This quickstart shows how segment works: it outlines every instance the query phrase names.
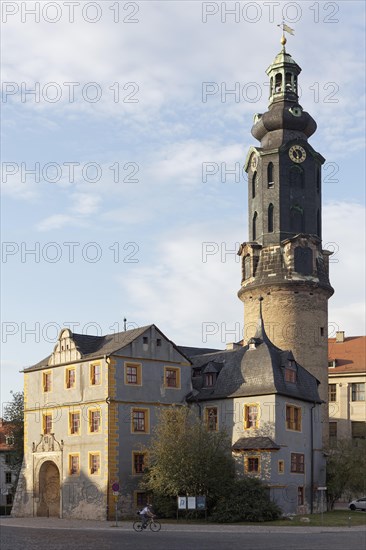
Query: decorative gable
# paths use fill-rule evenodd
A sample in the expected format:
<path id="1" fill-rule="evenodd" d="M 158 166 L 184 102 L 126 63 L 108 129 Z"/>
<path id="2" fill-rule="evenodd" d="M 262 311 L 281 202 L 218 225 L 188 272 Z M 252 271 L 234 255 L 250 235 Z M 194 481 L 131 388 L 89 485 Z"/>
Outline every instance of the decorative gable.
<path id="1" fill-rule="evenodd" d="M 49 359 L 48 364 L 50 366 L 76 361 L 81 359 L 81 354 L 78 350 L 74 341 L 72 333 L 69 329 L 63 329 L 60 333 L 57 343 L 52 354 Z"/>

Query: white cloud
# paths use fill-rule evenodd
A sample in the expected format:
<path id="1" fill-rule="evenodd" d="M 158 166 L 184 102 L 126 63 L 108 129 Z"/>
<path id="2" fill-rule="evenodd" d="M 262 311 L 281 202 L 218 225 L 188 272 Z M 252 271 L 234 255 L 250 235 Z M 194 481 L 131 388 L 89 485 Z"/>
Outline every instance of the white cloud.
<path id="1" fill-rule="evenodd" d="M 336 324 L 341 330 L 345 330 L 350 335 L 365 334 L 365 262 L 365 209 L 363 205 L 343 201 L 326 204 L 323 208 L 323 244 L 325 248 L 334 252 L 330 259 L 330 280 L 335 292 L 329 301 L 329 321 Z"/>
<path id="2" fill-rule="evenodd" d="M 240 286 L 240 262 L 233 252 L 239 243 L 238 220 L 227 220 L 225 226 L 207 222 L 189 226 L 184 232 L 168 234 L 155 252 L 156 261 L 150 267 L 138 266 L 131 276 L 121 278 L 120 283 L 128 298 L 124 305 L 139 319 L 158 324 L 172 339 L 181 344 L 192 345 L 223 346 L 224 342 L 235 340 L 235 335 L 240 335 L 243 323 L 243 307 L 236 294 Z M 336 292 L 329 302 L 329 327 L 338 327 L 349 335 L 361 333 L 365 317 L 364 296 L 365 267 L 364 262 L 364 232 L 358 230 L 364 227 L 365 209 L 359 204 L 340 202 L 326 205 L 323 212 L 324 228 L 324 247 L 334 251 L 330 266 L 330 278 Z M 205 323 L 210 323 L 209 331 L 218 328 L 216 333 L 204 339 Z M 349 221 L 349 223 L 339 223 L 340 219 Z"/>
<path id="3" fill-rule="evenodd" d="M 49 216 L 44 219 L 37 224 L 37 229 L 42 232 L 49 231 L 57 229 L 70 225 L 75 225 L 76 221 L 74 217 L 64 214 L 55 214 L 50 216 Z"/>

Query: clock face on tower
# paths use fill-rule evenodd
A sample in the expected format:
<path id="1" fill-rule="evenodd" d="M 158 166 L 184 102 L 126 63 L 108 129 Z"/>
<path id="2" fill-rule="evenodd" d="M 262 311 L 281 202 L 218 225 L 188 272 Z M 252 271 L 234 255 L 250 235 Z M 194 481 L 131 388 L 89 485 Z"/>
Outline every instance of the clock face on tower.
<path id="1" fill-rule="evenodd" d="M 292 161 L 296 163 L 302 163 L 306 158 L 306 152 L 304 148 L 298 145 L 293 145 L 289 150 L 289 156 Z"/>

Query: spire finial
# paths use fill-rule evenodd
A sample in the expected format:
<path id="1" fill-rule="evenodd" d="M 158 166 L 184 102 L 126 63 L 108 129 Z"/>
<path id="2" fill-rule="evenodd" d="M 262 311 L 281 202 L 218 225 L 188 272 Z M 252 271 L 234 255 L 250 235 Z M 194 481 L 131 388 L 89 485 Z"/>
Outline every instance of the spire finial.
<path id="1" fill-rule="evenodd" d="M 283 51 L 285 51 L 285 45 L 287 42 L 287 40 L 284 33 L 286 32 L 292 35 L 294 35 L 294 29 L 293 29 L 287 25 L 286 25 L 284 21 L 281 22 L 283 23 L 276 25 L 281 28 L 282 28 L 282 32 L 281 43 L 283 47 Z"/>

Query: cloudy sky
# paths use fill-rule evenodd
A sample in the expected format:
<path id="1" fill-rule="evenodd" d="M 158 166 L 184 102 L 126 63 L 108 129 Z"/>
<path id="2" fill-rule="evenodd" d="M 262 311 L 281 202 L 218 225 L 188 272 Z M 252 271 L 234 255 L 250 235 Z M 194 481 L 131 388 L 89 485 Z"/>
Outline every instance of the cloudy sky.
<path id="1" fill-rule="evenodd" d="M 283 17 L 296 33 L 288 39 L 287 49 L 302 68 L 300 104 L 317 120 L 318 128 L 310 143 L 328 160 L 323 169 L 323 245 L 334 252 L 331 261 L 331 281 L 336 291 L 329 304 L 330 334 L 339 328 L 349 335 L 365 334 L 364 287 L 365 270 L 364 125 L 364 33 L 365 5 L 363 1 L 311 2 L 212 2 L 188 1 L 80 2 L 2 2 L 3 53 L 2 258 L 2 401 L 9 400 L 9 391 L 22 389 L 21 369 L 51 353 L 60 328 L 67 325 L 75 332 L 102 334 L 123 330 L 124 316 L 129 328 L 154 323 L 176 344 L 221 347 L 225 342 L 240 339 L 243 325 L 243 307 L 236 294 L 240 286 L 240 265 L 234 252 L 247 237 L 247 182 L 241 171 L 248 148 L 256 143 L 250 132 L 254 113 L 267 110 L 268 92 L 266 69 L 281 48 L 278 25 Z"/>

